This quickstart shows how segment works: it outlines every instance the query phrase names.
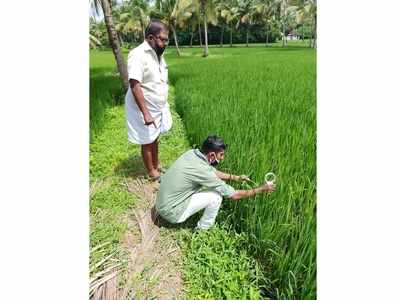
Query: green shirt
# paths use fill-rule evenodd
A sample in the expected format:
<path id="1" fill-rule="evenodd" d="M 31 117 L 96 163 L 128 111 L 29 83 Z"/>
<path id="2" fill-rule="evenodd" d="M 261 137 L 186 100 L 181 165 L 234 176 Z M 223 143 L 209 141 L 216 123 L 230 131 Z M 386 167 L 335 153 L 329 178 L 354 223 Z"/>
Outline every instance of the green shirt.
<path id="1" fill-rule="evenodd" d="M 216 176 L 215 168 L 210 165 L 204 155 L 197 148 L 186 152 L 179 157 L 161 178 L 161 182 L 159 191 L 157 195 L 156 204 L 156 210 L 163 218 L 172 223 L 177 223 L 179 219 L 187 207 L 190 197 L 204 188 L 218 192 L 222 196 L 229 197 L 233 195 L 235 191 L 233 187 L 227 184 Z"/>

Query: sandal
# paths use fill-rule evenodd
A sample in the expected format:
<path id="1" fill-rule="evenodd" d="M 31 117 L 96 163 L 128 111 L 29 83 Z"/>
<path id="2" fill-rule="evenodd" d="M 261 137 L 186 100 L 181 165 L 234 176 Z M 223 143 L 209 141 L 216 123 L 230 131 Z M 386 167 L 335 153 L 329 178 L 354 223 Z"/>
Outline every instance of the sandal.
<path id="1" fill-rule="evenodd" d="M 161 176 L 157 176 L 153 177 L 148 175 L 147 177 L 150 181 L 155 182 L 156 182 L 160 183 L 161 181 Z"/>
<path id="2" fill-rule="evenodd" d="M 163 174 L 166 173 L 166 169 L 162 167 L 159 167 L 157 170 L 161 173 Z"/>

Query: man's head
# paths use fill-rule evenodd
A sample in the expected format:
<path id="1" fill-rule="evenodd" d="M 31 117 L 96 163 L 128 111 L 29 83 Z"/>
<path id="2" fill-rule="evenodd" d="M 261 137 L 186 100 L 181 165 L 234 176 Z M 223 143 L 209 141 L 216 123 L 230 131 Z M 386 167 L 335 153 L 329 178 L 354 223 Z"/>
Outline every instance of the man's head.
<path id="1" fill-rule="evenodd" d="M 161 56 L 165 49 L 168 44 L 168 27 L 163 23 L 159 21 L 155 20 L 151 21 L 145 31 L 145 38 L 149 45 L 154 49 L 158 56 Z"/>
<path id="2" fill-rule="evenodd" d="M 228 146 L 224 143 L 223 139 L 215 135 L 211 135 L 206 138 L 202 145 L 201 151 L 206 157 L 209 163 L 214 166 L 218 165 L 219 162 L 224 159 L 225 150 Z"/>

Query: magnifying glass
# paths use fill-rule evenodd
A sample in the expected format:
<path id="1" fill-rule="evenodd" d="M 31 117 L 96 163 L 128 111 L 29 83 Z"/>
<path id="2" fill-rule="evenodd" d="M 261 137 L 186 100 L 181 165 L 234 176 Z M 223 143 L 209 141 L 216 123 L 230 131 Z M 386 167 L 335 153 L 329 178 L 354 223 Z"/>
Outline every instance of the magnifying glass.
<path id="1" fill-rule="evenodd" d="M 274 173 L 270 172 L 268 172 L 267 174 L 266 172 L 264 179 L 265 183 L 269 185 L 274 184 L 275 184 L 276 176 Z"/>
<path id="2" fill-rule="evenodd" d="M 275 184 L 276 176 L 274 173 L 270 172 L 266 173 L 264 178 L 265 184 L 272 185 L 274 185 Z M 250 179 L 250 181 L 253 185 L 257 185 L 257 183 Z M 246 182 L 242 182 L 242 184 L 247 184 Z"/>

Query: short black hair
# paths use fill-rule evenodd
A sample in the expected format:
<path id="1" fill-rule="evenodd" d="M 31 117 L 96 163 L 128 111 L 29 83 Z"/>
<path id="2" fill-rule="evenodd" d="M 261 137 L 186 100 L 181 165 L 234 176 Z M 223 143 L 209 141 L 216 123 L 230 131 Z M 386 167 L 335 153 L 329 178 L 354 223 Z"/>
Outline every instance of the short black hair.
<path id="1" fill-rule="evenodd" d="M 153 35 L 156 36 L 162 31 L 168 32 L 168 26 L 162 22 L 158 20 L 152 20 L 147 27 L 145 31 L 145 35 L 146 39 L 149 35 Z"/>
<path id="2" fill-rule="evenodd" d="M 207 154 L 210 152 L 214 151 L 219 152 L 226 149 L 228 145 L 226 144 L 225 143 L 223 139 L 215 135 L 211 135 L 206 138 L 202 145 L 201 151 L 203 154 Z"/>

